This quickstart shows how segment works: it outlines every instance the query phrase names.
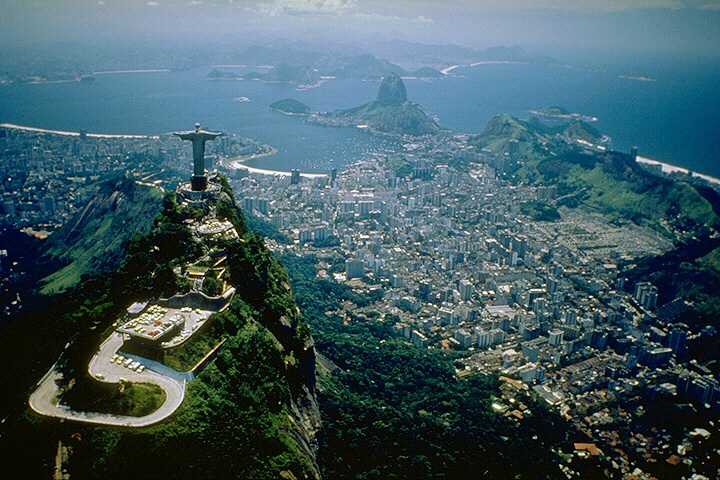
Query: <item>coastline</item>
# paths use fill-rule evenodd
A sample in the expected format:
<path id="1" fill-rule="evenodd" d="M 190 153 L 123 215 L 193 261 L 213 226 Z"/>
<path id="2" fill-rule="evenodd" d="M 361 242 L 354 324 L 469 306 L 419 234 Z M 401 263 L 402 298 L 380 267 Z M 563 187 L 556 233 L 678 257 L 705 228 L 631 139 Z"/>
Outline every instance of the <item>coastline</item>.
<path id="1" fill-rule="evenodd" d="M 692 177 L 696 177 L 706 181 L 712 184 L 720 186 L 720 178 L 714 177 L 706 174 L 698 173 L 689 169 L 645 157 L 637 156 L 635 162 L 645 165 L 660 167 L 662 173 L 670 175 L 673 174 L 680 174 L 689 175 Z"/>
<path id="2" fill-rule="evenodd" d="M 93 75 L 105 75 L 128 74 L 154 73 L 167 73 L 171 72 L 171 69 L 131 69 L 129 70 L 113 70 L 99 71 L 93 72 Z"/>
<path id="3" fill-rule="evenodd" d="M 676 174 L 689 175 L 705 181 L 715 186 L 720 186 L 720 178 L 694 171 L 687 168 L 645 157 L 638 156 L 635 162 L 649 166 L 660 167 L 662 173 L 669 175 Z M 279 152 L 272 146 L 271 151 L 242 158 L 235 158 L 224 161 L 228 168 L 244 170 L 250 173 L 266 175 L 283 176 L 291 176 L 292 172 L 252 167 L 244 163 L 257 159 L 272 156 Z M 73 137 L 80 137 L 82 132 L 45 129 L 8 123 L 0 123 L 0 129 L 5 129 L 53 135 Z M 84 133 L 88 138 L 101 139 L 115 139 L 156 140 L 160 139 L 160 135 L 115 134 L 93 133 Z M 326 178 L 329 174 L 309 173 L 300 173 L 301 177 L 308 178 Z M 292 114 L 280 111 L 278 112 L 290 116 L 309 116 L 300 114 Z"/>
<path id="4" fill-rule="evenodd" d="M 250 173 L 267 175 L 282 176 L 291 176 L 292 172 L 258 168 L 245 165 L 244 163 L 256 159 L 272 156 L 278 153 L 277 148 L 271 147 L 271 151 L 240 158 L 236 158 L 222 162 L 227 164 L 227 168 L 244 170 Z M 0 123 L 0 128 L 36 133 L 72 137 L 80 137 L 81 133 L 73 131 L 53 130 L 20 125 L 9 123 Z M 100 139 L 138 139 L 159 140 L 161 136 L 155 135 L 134 135 L 91 133 L 84 134 L 89 138 Z M 301 177 L 313 179 L 314 178 L 327 178 L 328 174 L 300 173 Z"/>
<path id="5" fill-rule="evenodd" d="M 30 132 L 54 135 L 76 137 L 80 137 L 82 132 L 45 129 L 8 123 L 0 123 L 0 128 Z M 85 133 L 85 136 L 89 138 L 110 139 L 147 139 L 158 140 L 161 136 L 155 135 L 118 134 L 89 133 Z"/>
<path id="6" fill-rule="evenodd" d="M 245 165 L 245 162 L 260 158 L 276 155 L 277 151 L 273 146 L 273 151 L 269 153 L 258 154 L 243 158 L 235 158 L 223 162 L 228 169 L 244 170 L 252 174 L 269 175 L 279 177 L 290 177 L 293 172 L 258 168 Z M 301 177 L 310 179 L 321 178 L 328 178 L 329 174 L 305 173 L 300 173 Z"/>
<path id="7" fill-rule="evenodd" d="M 439 71 L 444 75 L 448 75 L 455 70 L 459 68 L 463 68 L 474 67 L 485 65 L 519 65 L 528 64 L 529 62 L 516 61 L 502 60 L 489 60 L 485 61 L 481 61 L 475 62 L 468 64 L 460 64 L 452 65 Z"/>

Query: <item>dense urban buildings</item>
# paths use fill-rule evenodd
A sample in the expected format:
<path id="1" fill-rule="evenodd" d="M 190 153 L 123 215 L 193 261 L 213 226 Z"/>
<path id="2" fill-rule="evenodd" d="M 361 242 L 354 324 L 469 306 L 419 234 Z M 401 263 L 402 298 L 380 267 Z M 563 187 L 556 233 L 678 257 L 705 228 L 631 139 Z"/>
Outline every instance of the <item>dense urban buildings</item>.
<path id="1" fill-rule="evenodd" d="M 326 175 L 302 176 L 299 171 L 272 174 L 233 169 L 234 159 L 269 148 L 236 139 L 220 139 L 211 156 L 230 179 L 245 214 L 273 226 L 279 234 L 265 241 L 276 254 L 312 255 L 319 263 L 319 276 L 349 286 L 375 300 L 361 309 L 349 303 L 335 313 L 349 323 L 377 317 L 391 326 L 396 335 L 420 349 L 455 350 L 458 377 L 476 373 L 500 376 L 506 387 L 492 406 L 500 413 L 522 419 L 524 409 L 513 406 L 530 392 L 566 418 L 595 442 L 576 446 L 578 454 L 604 452 L 625 474 L 633 471 L 636 456 L 674 462 L 676 451 L 712 430 L 712 424 L 685 425 L 680 434 L 643 425 L 641 417 L 614 405 L 655 400 L 685 402 L 697 411 L 716 409 L 720 401 L 720 384 L 708 370 L 693 359 L 693 354 L 718 333 L 711 327 L 696 330 L 678 321 L 693 305 L 681 299 L 659 306 L 657 287 L 648 281 L 628 285 L 619 267 L 643 256 L 669 251 L 672 242 L 656 231 L 633 223 L 612 221 L 600 214 L 563 209 L 561 219 L 551 222 L 534 220 L 521 208 L 529 202 L 553 202 L 558 196 L 551 187 L 513 184 L 502 177 L 502 165 L 508 160 L 476 148 L 467 135 L 405 139 L 403 152 L 379 154 Z M 161 188 L 173 186 L 189 173 L 187 149 L 170 137 L 92 137 L 3 129 L 2 148 L 9 169 L 2 180 L 4 220 L 38 235 L 63 225 L 81 206 L 99 179 L 117 172 L 129 172 L 141 183 Z M 150 351 L 171 337 L 191 331 L 183 310 L 152 305 L 150 313 L 130 313 L 126 324 L 117 327 L 139 351 Z M 193 227 L 199 235 L 225 236 L 233 225 L 217 221 Z M 629 455 L 625 449 L 639 441 L 646 445 Z M 203 192 L 182 191 L 182 183 L 178 191 L 190 198 Z M 190 282 L 196 282 L 192 268 L 187 273 Z M 468 168 L 451 166 L 461 160 Z"/>
<path id="2" fill-rule="evenodd" d="M 458 351 L 458 376 L 479 373 L 499 376 L 507 382 L 506 394 L 493 405 L 500 411 L 522 418 L 522 411 L 512 407 L 527 388 L 593 439 L 594 443 L 576 445 L 577 454 L 595 457 L 604 452 L 624 474 L 632 473 L 637 458 L 675 461 L 678 449 L 687 450 L 701 432 L 713 430 L 713 421 L 685 425 L 680 434 L 642 424 L 643 401 L 687 403 L 696 412 L 717 409 L 720 401 L 720 382 L 689 355 L 718 333 L 712 328 L 697 330 L 676 321 L 680 314 L 694 306 L 681 299 L 659 306 L 656 286 L 641 281 L 628 290 L 620 267 L 646 255 L 659 255 L 671 248 L 671 241 L 654 230 L 628 222 L 614 222 L 602 215 L 563 209 L 560 221 L 537 221 L 522 213 L 521 206 L 531 201 L 552 202 L 557 196 L 552 189 L 508 183 L 492 165 L 499 164 L 489 152 L 476 151 L 462 135 L 443 139 L 406 141 L 404 154 L 381 155 L 347 166 L 335 179 L 277 175 L 243 175 L 232 180 L 247 213 L 272 223 L 286 238 L 267 241 L 274 252 L 314 256 L 319 261 L 319 275 L 372 296 L 377 301 L 359 310 L 352 304 L 335 313 L 348 322 L 361 322 L 378 317 L 392 326 L 397 335 L 419 348 Z M 463 172 L 436 158 L 476 158 Z M 400 176 L 394 166 L 400 163 L 408 167 Z M 628 412 L 623 402 L 641 410 Z"/>

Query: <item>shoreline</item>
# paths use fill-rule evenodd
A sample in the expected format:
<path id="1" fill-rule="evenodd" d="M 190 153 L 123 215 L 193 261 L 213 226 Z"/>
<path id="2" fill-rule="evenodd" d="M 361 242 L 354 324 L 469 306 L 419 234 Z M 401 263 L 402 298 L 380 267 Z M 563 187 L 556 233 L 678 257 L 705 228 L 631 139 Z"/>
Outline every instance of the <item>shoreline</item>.
<path id="1" fill-rule="evenodd" d="M 271 147 L 272 151 L 241 158 L 236 158 L 222 162 L 227 164 L 227 168 L 243 170 L 256 174 L 280 176 L 291 176 L 292 172 L 252 167 L 244 164 L 246 162 L 266 157 L 272 156 L 278 153 L 276 147 Z M 74 131 L 53 130 L 7 123 L 0 123 L 0 129 L 16 130 L 25 132 L 72 137 L 80 137 L 81 133 Z M 160 135 L 130 135 L 118 134 L 86 133 L 87 138 L 100 139 L 126 139 L 138 140 L 142 139 L 155 140 L 160 140 Z M 329 174 L 300 173 L 301 177 L 310 178 L 327 178 Z"/>
<path id="2" fill-rule="evenodd" d="M 635 162 L 645 165 L 660 167 L 662 173 L 669 175 L 674 174 L 682 174 L 701 179 L 712 184 L 720 186 L 720 178 L 714 177 L 710 175 L 699 173 L 684 167 L 677 166 L 672 164 L 652 159 L 646 157 L 638 156 Z"/>
<path id="3" fill-rule="evenodd" d="M 170 73 L 172 69 L 131 69 L 127 70 L 112 70 L 98 71 L 91 73 L 94 75 L 105 75 L 128 74 L 155 73 Z"/>
<path id="4" fill-rule="evenodd" d="M 11 123 L 0 123 L 0 128 L 36 133 L 55 135 L 62 136 L 77 137 L 81 137 L 81 132 L 71 131 L 53 130 L 27 126 L 24 126 Z M 85 133 L 84 135 L 89 138 L 104 139 L 148 139 L 157 140 L 161 137 L 157 135 L 118 134 L 90 133 Z"/>
<path id="5" fill-rule="evenodd" d="M 260 158 L 276 155 L 277 151 L 273 146 L 273 152 L 264 154 L 254 155 L 248 158 L 236 158 L 225 161 L 226 167 L 230 169 L 243 170 L 253 174 L 268 175 L 280 177 L 288 177 L 292 176 L 292 172 L 286 171 L 267 169 L 252 167 L 244 164 L 246 162 Z M 300 173 L 301 177 L 310 179 L 321 178 L 328 178 L 329 174 L 311 173 Z"/>
<path id="6" fill-rule="evenodd" d="M 529 62 L 518 61 L 502 60 L 488 60 L 482 61 L 475 62 L 468 64 L 458 64 L 449 66 L 439 71 L 444 75 L 448 75 L 455 70 L 459 68 L 468 68 L 480 66 L 485 65 L 522 65 L 529 64 Z"/>
<path id="7" fill-rule="evenodd" d="M 637 156 L 636 162 L 643 165 L 660 167 L 662 173 L 669 175 L 674 174 L 682 174 L 697 178 L 720 187 L 720 178 L 668 163 L 645 157 Z M 271 151 L 265 153 L 257 154 L 244 158 L 234 158 L 226 161 L 227 168 L 244 170 L 250 173 L 279 176 L 291 176 L 292 172 L 260 168 L 245 165 L 246 162 L 275 155 L 279 152 L 273 146 Z M 0 129 L 5 129 L 44 134 L 74 137 L 80 137 L 82 132 L 46 129 L 9 123 L 0 123 Z M 160 135 L 116 134 L 92 133 L 85 133 L 86 137 L 95 139 L 160 140 Z M 313 173 L 300 173 L 301 177 L 308 178 L 327 178 L 329 174 Z M 280 113 L 290 116 L 307 116 L 305 115 L 291 114 L 279 111 Z"/>

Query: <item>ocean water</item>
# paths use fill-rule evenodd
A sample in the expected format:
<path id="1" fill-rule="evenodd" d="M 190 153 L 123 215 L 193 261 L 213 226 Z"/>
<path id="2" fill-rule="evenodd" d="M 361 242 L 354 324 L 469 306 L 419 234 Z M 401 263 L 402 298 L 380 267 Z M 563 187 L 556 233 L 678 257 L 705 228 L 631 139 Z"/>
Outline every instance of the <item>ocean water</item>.
<path id="1" fill-rule="evenodd" d="M 396 148 L 395 142 L 375 138 L 357 129 L 336 129 L 305 124 L 303 120 L 271 112 L 268 107 L 274 101 L 285 98 L 295 98 L 320 111 L 348 108 L 373 99 L 379 82 L 352 80 L 332 80 L 315 89 L 300 91 L 291 86 L 253 81 L 211 81 L 207 79 L 208 68 L 177 72 L 100 75 L 93 83 L 64 83 L 0 87 L 0 121 L 44 128 L 111 133 L 160 133 L 189 128 L 197 121 L 210 128 L 247 136 L 272 145 L 279 150 L 278 155 L 250 162 L 255 167 L 286 170 L 296 168 L 310 172 L 326 171 L 375 152 Z M 652 81 L 619 78 L 622 69 L 599 71 L 559 66 L 511 64 L 457 68 L 450 77 L 434 80 L 406 80 L 410 98 L 438 116 L 442 125 L 460 132 L 478 133 L 493 115 L 504 112 L 527 117 L 528 110 L 558 104 L 571 111 L 599 117 L 596 127 L 613 137 L 615 148 L 626 149 L 636 144 L 644 155 L 720 177 L 720 94 L 717 70 L 700 66 L 693 70 L 677 67 L 646 74 Z M 238 101 L 242 97 L 250 98 L 249 102 Z"/>

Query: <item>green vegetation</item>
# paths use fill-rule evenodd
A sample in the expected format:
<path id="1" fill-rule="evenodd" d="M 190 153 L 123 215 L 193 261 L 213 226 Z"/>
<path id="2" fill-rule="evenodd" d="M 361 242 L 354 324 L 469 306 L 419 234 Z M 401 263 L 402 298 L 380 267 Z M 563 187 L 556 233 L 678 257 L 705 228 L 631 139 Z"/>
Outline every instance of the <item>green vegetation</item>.
<path id="1" fill-rule="evenodd" d="M 471 143 L 481 147 L 489 149 L 493 153 L 500 155 L 510 150 L 509 145 L 514 141 L 518 142 L 519 151 L 515 153 L 517 156 L 525 159 L 530 159 L 534 153 L 542 153 L 547 152 L 542 145 L 550 140 L 539 132 L 533 131 L 531 127 L 528 123 L 506 114 L 494 116 L 487 125 L 483 133 L 471 139 Z"/>
<path id="2" fill-rule="evenodd" d="M 369 78 L 379 79 L 392 74 L 402 75 L 406 73 L 404 69 L 397 65 L 369 54 L 345 57 L 335 59 L 324 59 L 324 62 L 329 62 L 330 64 L 326 66 L 323 65 L 323 70 L 329 71 L 330 75 L 336 76 L 339 78 L 358 78 L 362 79 Z"/>
<path id="3" fill-rule="evenodd" d="M 704 225 L 720 225 L 720 220 L 709 201 L 694 187 L 690 184 L 663 179 L 645 171 L 628 157 L 621 154 L 598 155 L 593 157 L 574 154 L 568 154 L 555 159 L 541 161 L 537 168 L 543 178 L 549 180 L 553 179 L 557 183 L 559 192 L 583 192 L 580 197 L 581 202 L 590 207 L 606 213 L 633 220 L 637 223 L 648 222 L 658 223 L 663 219 L 671 219 L 681 228 L 686 229 Z"/>
<path id="4" fill-rule="evenodd" d="M 203 293 L 209 296 L 213 297 L 221 295 L 223 292 L 223 283 L 222 279 L 218 279 L 216 271 L 210 270 L 205 277 L 202 286 Z"/>
<path id="5" fill-rule="evenodd" d="M 720 254 L 720 238 L 701 238 L 679 246 L 663 255 L 644 259 L 629 268 L 626 273 L 629 283 L 628 288 L 640 281 L 649 281 L 659 288 L 658 304 L 662 305 L 678 298 L 684 298 L 693 302 L 696 306 L 681 320 L 692 326 L 695 331 L 707 325 L 716 325 L 720 312 L 720 272 L 717 268 L 717 261 Z M 720 351 L 716 349 L 712 354 L 716 357 Z"/>
<path id="6" fill-rule="evenodd" d="M 716 192 L 684 182 L 669 180 L 646 170 L 627 155 L 616 152 L 583 153 L 576 144 L 577 140 L 598 144 L 602 135 L 591 125 L 575 120 L 550 126 L 537 120 L 523 121 L 508 115 L 499 115 L 490 122 L 482 134 L 470 140 L 478 148 L 487 149 L 497 157 L 506 159 L 503 165 L 497 165 L 515 181 L 556 186 L 563 205 L 572 207 L 583 206 L 606 214 L 650 225 L 672 236 L 663 224 L 668 221 L 674 229 L 689 231 L 706 226 L 720 226 L 720 201 Z"/>
<path id="7" fill-rule="evenodd" d="M 388 169 L 389 167 L 394 173 L 396 177 L 407 177 L 413 175 L 413 168 L 412 164 L 403 157 L 404 156 L 397 156 L 389 157 L 387 160 Z"/>
<path id="8" fill-rule="evenodd" d="M 546 108 L 540 109 L 538 111 L 543 114 L 548 115 L 553 115 L 557 116 L 562 115 L 569 115 L 570 113 L 568 110 L 562 107 L 558 106 L 551 106 Z"/>
<path id="9" fill-rule="evenodd" d="M 704 265 L 714 270 L 720 274 L 720 247 L 715 249 L 700 259 L 700 262 Z"/>
<path id="10" fill-rule="evenodd" d="M 196 333 L 179 347 L 163 351 L 162 363 L 180 372 L 186 372 L 191 370 L 214 348 L 221 342 L 225 332 L 218 327 L 214 317 L 210 322 L 210 326 L 203 326 L 202 330 Z"/>
<path id="11" fill-rule="evenodd" d="M 703 237 L 681 245 L 661 256 L 646 258 L 634 265 L 628 265 L 625 274 L 628 278 L 627 289 L 632 288 L 638 281 L 651 281 L 659 289 L 658 304 L 663 305 L 679 298 L 691 302 L 691 307 L 677 320 L 686 324 L 694 331 L 700 331 L 707 327 L 717 328 L 717 320 L 720 316 L 720 272 L 718 260 L 720 256 L 720 239 Z M 698 341 L 693 343 L 689 356 L 708 366 L 715 375 L 720 374 L 720 335 L 702 335 Z"/>
<path id="12" fill-rule="evenodd" d="M 378 104 L 387 106 L 392 105 L 401 105 L 408 100 L 406 87 L 403 81 L 397 73 L 390 73 L 384 77 L 379 88 L 377 99 Z"/>
<path id="13" fill-rule="evenodd" d="M 62 397 L 62 403 L 78 411 L 97 412 L 138 417 L 148 415 L 157 410 L 165 401 L 165 392 L 155 384 L 139 384 L 135 383 L 121 384 L 102 383 L 81 376 L 77 383 L 67 392 Z"/>
<path id="14" fill-rule="evenodd" d="M 408 102 L 398 105 L 384 105 L 378 102 L 374 102 L 348 110 L 333 113 L 328 115 L 329 121 L 338 120 L 349 125 L 365 124 L 373 130 L 380 133 L 418 136 L 437 133 L 440 129 L 436 122 L 427 115 L 418 104 Z"/>
<path id="15" fill-rule="evenodd" d="M 236 80 L 240 79 L 251 80 L 260 80 L 270 82 L 275 82 L 295 84 L 313 84 L 319 80 L 320 76 L 315 69 L 306 66 L 292 65 L 283 63 L 268 71 L 264 72 L 259 72 L 255 71 L 244 74 L 222 70 L 216 68 L 209 72 L 208 77 L 213 80 Z"/>
<path id="16" fill-rule="evenodd" d="M 380 86 L 377 100 L 355 108 L 337 111 L 329 114 L 315 116 L 313 121 L 334 126 L 354 126 L 362 124 L 366 125 L 375 132 L 393 135 L 408 135 L 419 136 L 438 133 L 440 129 L 439 125 L 423 111 L 420 106 L 407 100 L 407 92 L 403 81 L 397 74 L 389 74 L 383 80 Z"/>
<path id="17" fill-rule="evenodd" d="M 293 65 L 282 63 L 265 73 L 251 73 L 249 78 L 275 82 L 281 82 L 295 84 L 304 84 L 308 85 L 317 82 L 320 78 L 319 73 L 313 68 L 306 66 Z"/>
<path id="18" fill-rule="evenodd" d="M 536 221 L 543 221 L 550 222 L 558 220 L 561 218 L 558 210 L 554 207 L 543 202 L 535 201 L 531 201 L 529 202 L 525 202 L 520 205 L 521 212 Z"/>
<path id="19" fill-rule="evenodd" d="M 249 230 L 264 238 L 274 240 L 280 243 L 290 243 L 291 239 L 283 233 L 273 224 L 259 217 L 252 214 L 245 214 L 244 216 Z"/>
<path id="20" fill-rule="evenodd" d="M 418 78 L 440 78 L 444 77 L 443 73 L 436 69 L 429 67 L 422 67 L 412 73 L 412 75 Z"/>
<path id="21" fill-rule="evenodd" d="M 194 239 L 183 221 L 198 216 L 198 210 L 179 206 L 173 194 L 167 195 L 149 234 L 130 239 L 125 260 L 115 272 L 85 277 L 78 286 L 52 299 L 47 309 L 41 309 L 9 326 L 0 339 L 0 360 L 17 367 L 0 371 L 0 382 L 7 393 L 1 397 L 4 412 L 9 412 L 0 440 L 0 449 L 32 478 L 49 477 L 58 439 L 75 450 L 68 469 L 79 478 L 114 478 L 129 476 L 140 478 L 316 478 L 317 472 L 304 423 L 315 415 L 300 400 L 312 397 L 314 390 L 314 352 L 308 330 L 297 313 L 286 274 L 257 236 L 246 231 L 244 221 L 234 202 L 227 182 L 223 182 L 224 193 L 216 206 L 236 227 L 242 239 L 216 245 Z M 183 405 L 169 420 L 150 428 L 136 429 L 93 427 L 72 422 L 60 423 L 22 413 L 27 407 L 27 398 L 36 383 L 71 339 L 60 365 L 67 379 L 75 382 L 67 397 L 72 404 L 141 414 L 162 400 L 153 395 L 152 387 L 126 387 L 122 392 L 108 391 L 106 386 L 87 377 L 87 365 L 97 346 L 106 336 L 113 322 L 132 301 L 153 298 L 172 292 L 179 282 L 172 273 L 173 268 L 198 261 L 211 249 L 227 249 L 229 274 L 240 288 L 229 309 L 213 317 L 211 335 L 202 336 L 175 357 L 178 367 L 188 364 L 225 338 L 216 358 L 189 386 Z"/>
<path id="22" fill-rule="evenodd" d="M 53 235 L 49 240 L 46 254 L 62 262 L 65 266 L 45 278 L 42 293 L 46 294 L 59 293 L 78 284 L 84 275 L 90 275 L 115 269 L 120 263 L 125 254 L 125 249 L 132 236 L 138 234 L 142 235 L 148 232 L 154 219 L 160 211 L 162 195 L 158 189 L 139 185 L 129 178 L 102 183 L 97 196 L 70 222 L 68 227 Z M 126 228 L 132 224 L 132 229 Z"/>
<path id="23" fill-rule="evenodd" d="M 362 299 L 346 286 L 315 278 L 315 259 L 286 256 L 281 259 L 289 270 L 297 300 L 307 321 L 312 326 L 318 350 L 340 369 L 320 378 L 320 399 L 324 425 L 320 433 L 320 464 L 325 478 L 400 479 L 430 478 L 441 479 L 473 478 L 480 474 L 492 478 L 556 478 L 560 475 L 553 449 L 569 438 L 565 423 L 542 407 L 529 401 L 534 414 L 517 425 L 490 410 L 490 401 L 498 392 L 498 381 L 492 377 L 473 376 L 463 381 L 456 377 L 451 357 L 442 352 L 420 350 L 392 336 L 390 324 L 379 319 L 360 321 L 356 319 L 345 325 L 336 315 L 326 315 L 346 300 L 362 303 Z"/>
<path id="24" fill-rule="evenodd" d="M 282 345 L 265 329 L 253 321 L 245 321 L 230 311 L 227 328 L 235 331 L 224 344 L 216 360 L 194 381 L 190 384 L 183 404 L 170 420 L 148 428 L 124 430 L 73 425 L 68 428 L 62 427 L 64 442 L 76 449 L 71 459 L 70 471 L 79 478 L 166 478 L 183 479 L 206 478 L 278 479 L 284 471 L 296 478 L 314 478 L 312 462 L 297 440 L 289 406 L 292 391 L 283 373 L 285 366 Z M 77 431 L 81 436 L 70 437 Z"/>
<path id="25" fill-rule="evenodd" d="M 271 109 L 279 111 L 283 113 L 289 114 L 300 115 L 306 115 L 312 112 L 311 111 L 310 107 L 299 101 L 294 99 L 285 99 L 272 103 L 270 106 Z"/>

